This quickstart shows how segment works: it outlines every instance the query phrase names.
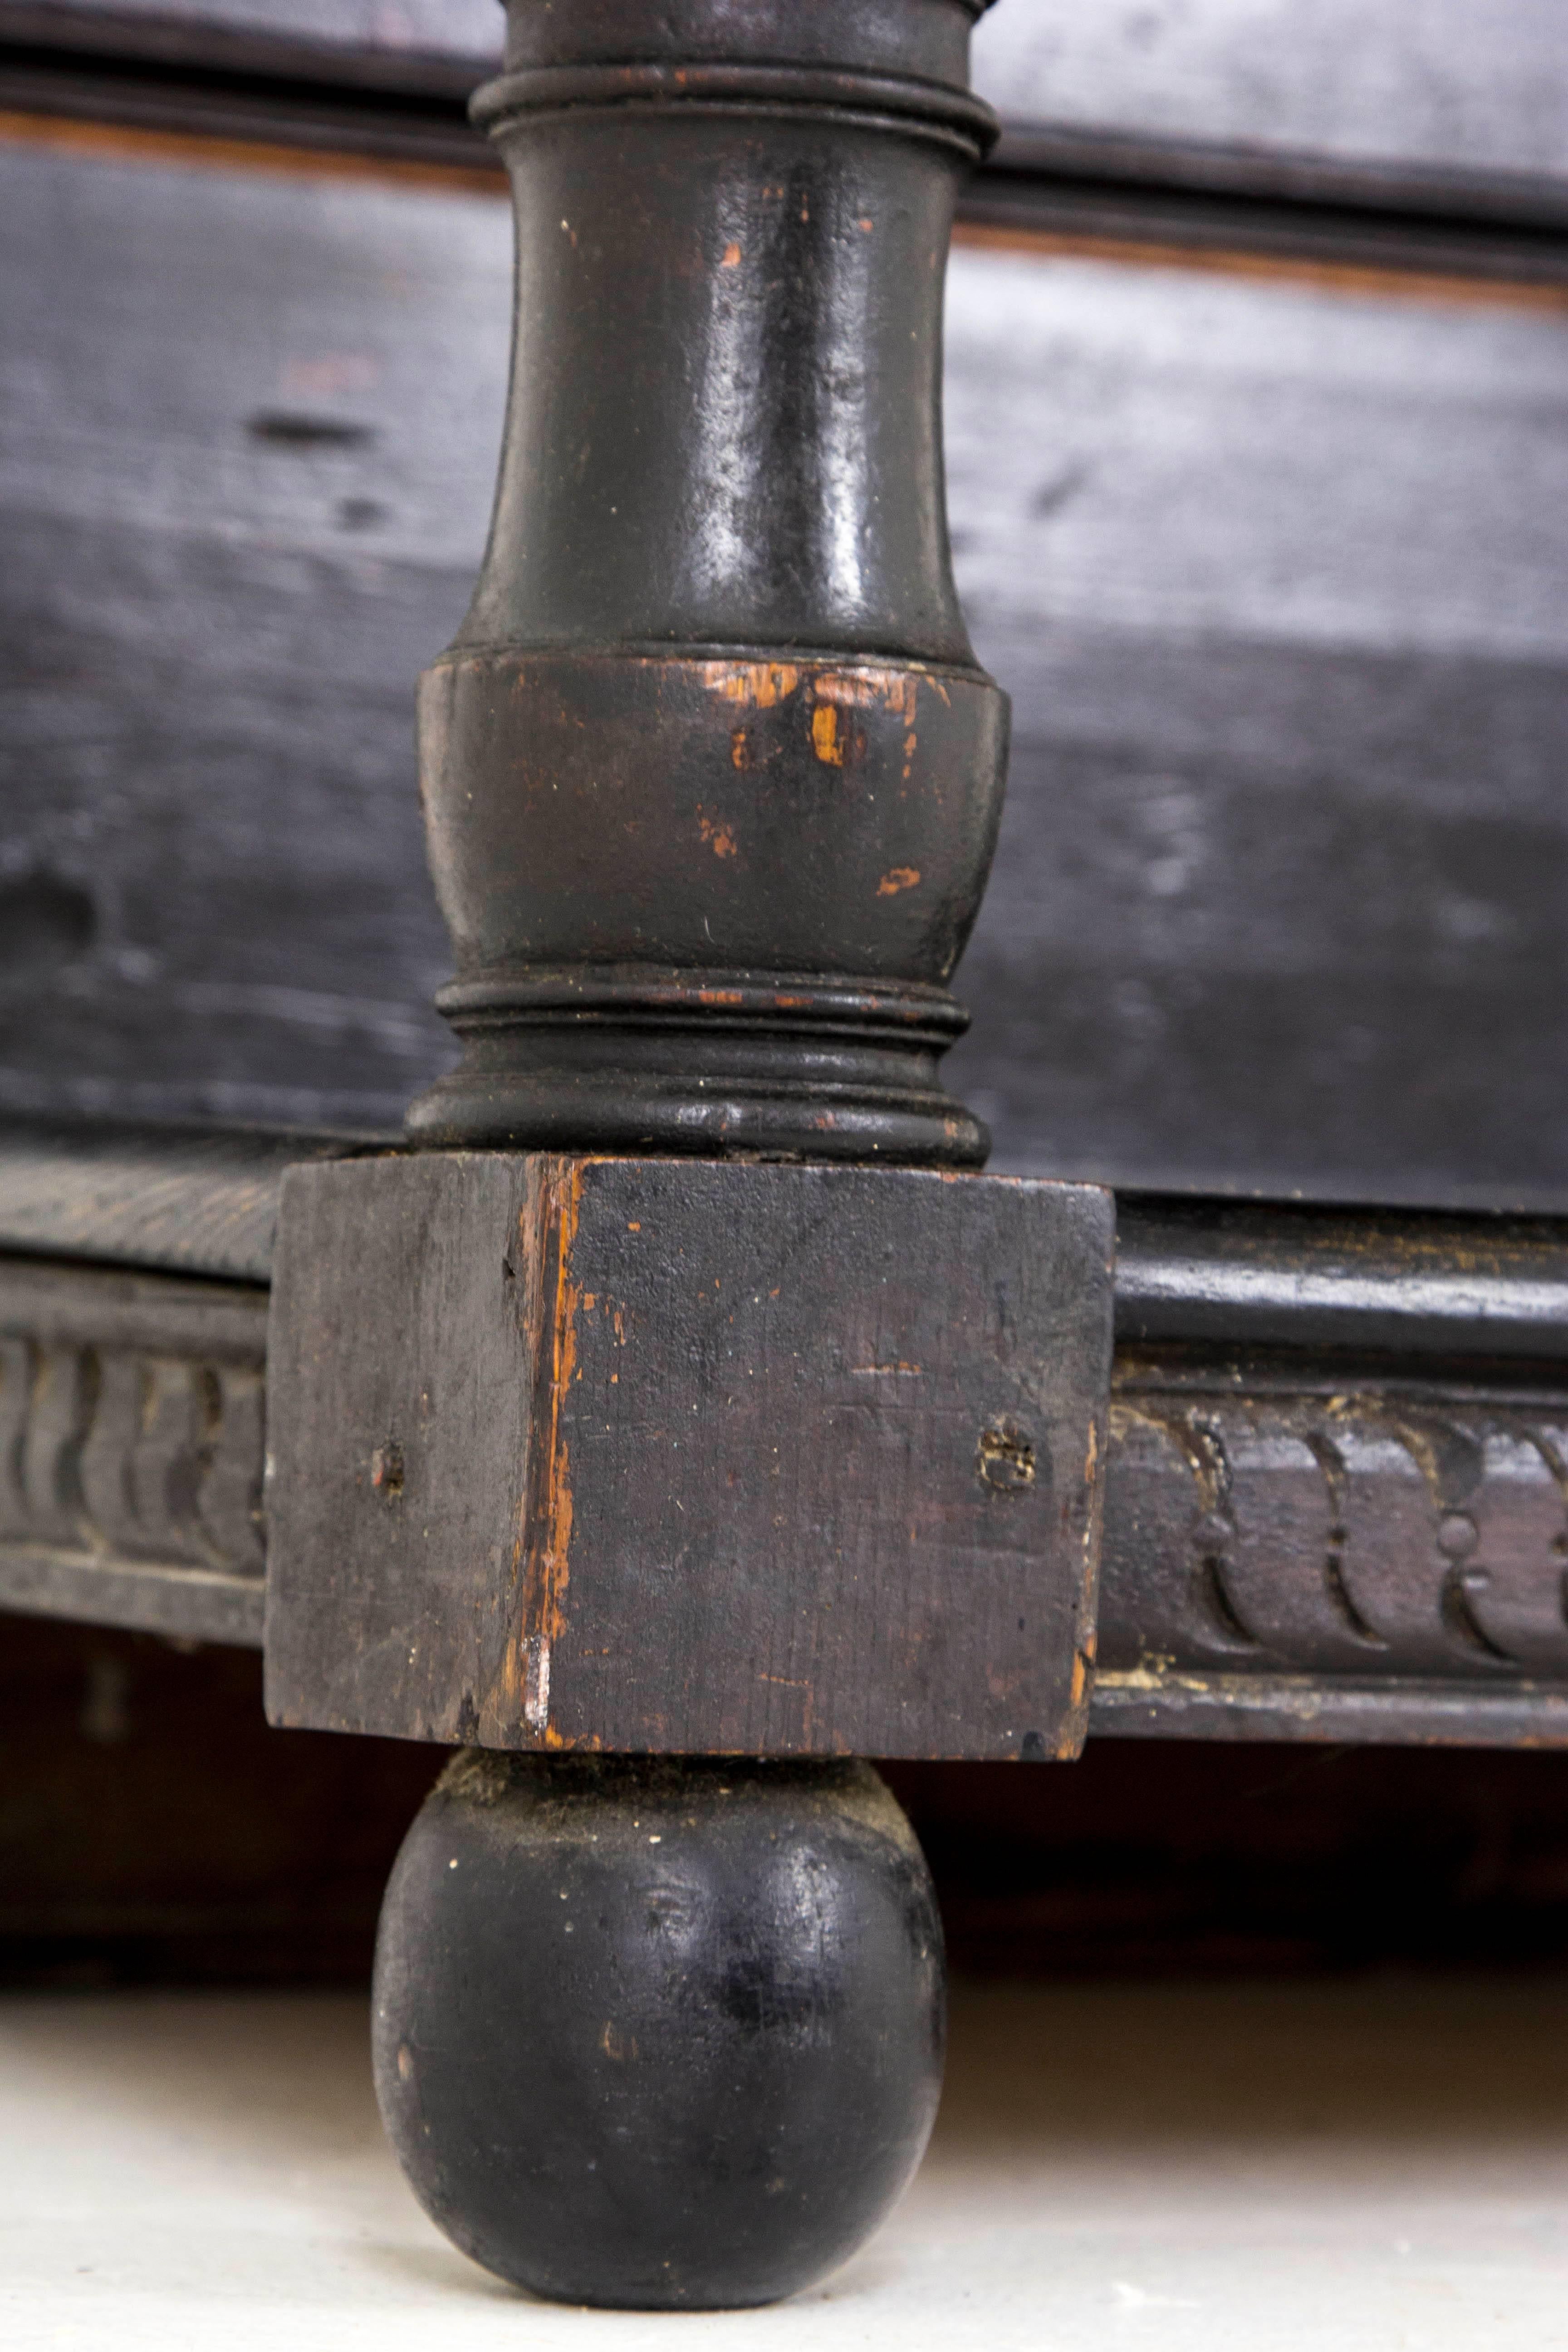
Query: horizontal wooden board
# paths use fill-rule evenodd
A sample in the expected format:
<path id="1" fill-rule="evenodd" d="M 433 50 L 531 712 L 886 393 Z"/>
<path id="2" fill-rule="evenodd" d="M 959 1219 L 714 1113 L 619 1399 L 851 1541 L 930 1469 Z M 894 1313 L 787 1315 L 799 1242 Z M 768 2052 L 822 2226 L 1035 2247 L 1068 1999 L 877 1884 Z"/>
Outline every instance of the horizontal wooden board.
<path id="1" fill-rule="evenodd" d="M 450 966 L 426 877 L 414 780 L 411 682 L 459 620 L 482 537 L 504 389 L 509 231 L 503 205 L 198 173 L 100 167 L 6 151 L 8 409 L 0 451 L 8 745 L 1 822 L 14 921 L 0 943 L 0 1090 L 14 1108 L 385 1126 L 448 1055 L 429 997 Z M 46 256 L 69 247 L 81 301 L 63 309 L 51 295 Z"/>
<path id="2" fill-rule="evenodd" d="M 1497 1687 L 1436 1683 L 1394 1685 L 1384 1680 L 1324 1682 L 1310 1677 L 1264 1674 L 1105 1675 L 1099 1678 L 1091 1711 L 1091 1737 L 1235 1742 L 1300 1742 L 1348 1749 L 1355 1745 L 1520 1748 L 1533 1752 L 1568 1748 L 1568 1688 L 1534 1683 Z"/>
<path id="3" fill-rule="evenodd" d="M 198 33 L 204 27 L 267 34 L 370 52 L 410 52 L 489 63 L 499 60 L 503 20 L 498 0 L 397 0 L 390 6 L 383 0 L 68 0 L 72 13 L 103 19 L 178 24 Z"/>
<path id="4" fill-rule="evenodd" d="M 264 1580 L 217 1569 L 148 1561 L 19 1543 L 0 1543 L 0 1609 L 16 1614 L 107 1626 L 162 1635 L 182 1643 L 215 1643 L 258 1650 L 263 1638 Z"/>
<path id="5" fill-rule="evenodd" d="M 1427 167 L 1568 174 L 1568 52 L 1558 0 L 1140 0 L 1140 5 L 1083 6 L 1079 0 L 1001 0 L 978 28 L 974 43 L 975 84 L 1011 122 L 1064 124 Z"/>
<path id="6" fill-rule="evenodd" d="M 1568 724 L 1557 619 L 1568 577 L 1563 406 L 1568 402 L 1568 320 L 982 254 L 956 258 L 951 279 L 947 436 L 959 580 L 979 647 L 1016 698 L 1012 783 L 994 883 L 960 981 L 978 1015 L 949 1070 L 994 1128 L 1001 1163 L 1150 1181 L 1400 1199 L 1558 1200 L 1568 1152 L 1562 1094 L 1568 843 L 1558 781 Z"/>
<path id="7" fill-rule="evenodd" d="M 310 1159 L 348 1155 L 355 1149 L 353 1139 L 251 1128 L 182 1129 L 163 1124 L 133 1129 L 100 1119 L 58 1123 L 7 1119 L 0 1123 L 0 1250 L 49 1259 L 72 1258 L 261 1284 L 268 1283 L 284 1168 Z"/>

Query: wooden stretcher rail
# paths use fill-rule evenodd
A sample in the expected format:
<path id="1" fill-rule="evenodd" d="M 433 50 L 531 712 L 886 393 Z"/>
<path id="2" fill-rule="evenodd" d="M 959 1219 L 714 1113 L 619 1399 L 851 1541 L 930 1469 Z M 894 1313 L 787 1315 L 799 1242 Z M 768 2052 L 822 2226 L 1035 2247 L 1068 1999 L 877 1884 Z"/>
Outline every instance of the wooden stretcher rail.
<path id="1" fill-rule="evenodd" d="M 1117 1327 L 1093 1729 L 1113 1736 L 1554 1744 L 1568 1740 L 1568 1227 L 1552 1219 L 1425 1215 L 1131 1195 L 1119 1205 Z M 369 1139 L 16 1127 L 0 1147 L 0 1597 L 7 1607 L 203 1640 L 259 1643 L 264 1585 L 261 1492 L 268 1286 L 282 1168 L 376 1147 Z"/>

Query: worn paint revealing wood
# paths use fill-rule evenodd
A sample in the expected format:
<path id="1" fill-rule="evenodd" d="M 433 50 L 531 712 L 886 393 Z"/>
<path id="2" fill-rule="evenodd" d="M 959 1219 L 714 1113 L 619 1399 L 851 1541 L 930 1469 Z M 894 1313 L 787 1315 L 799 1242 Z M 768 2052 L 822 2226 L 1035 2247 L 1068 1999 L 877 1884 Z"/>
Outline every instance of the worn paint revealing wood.
<path id="1" fill-rule="evenodd" d="M 545 1305 L 544 1348 L 537 1360 L 543 1377 L 537 1382 L 533 1427 L 541 1442 L 531 1444 L 524 1537 L 526 1562 L 521 1615 L 507 1652 L 500 1698 L 510 1704 L 521 1688 L 522 1719 L 550 1745 L 561 1744 L 549 1721 L 552 1650 L 565 1625 L 563 1601 L 570 1579 L 574 1509 L 571 1450 L 563 1424 L 563 1408 L 577 1373 L 578 1325 L 585 1299 L 573 1270 L 573 1249 L 579 1223 L 584 1162 L 578 1159 L 544 1160 L 532 1202 L 541 1276 L 538 1293 Z"/>
<path id="2" fill-rule="evenodd" d="M 530 1635 L 523 1644 L 526 1654 L 526 1672 L 524 1686 L 523 1719 L 532 1730 L 547 1734 L 549 1722 L 551 1653 L 550 1642 L 543 1635 Z"/>
<path id="3" fill-rule="evenodd" d="M 1084 1605 L 1079 1647 L 1073 1663 L 1068 1717 L 1056 1753 L 1064 1759 L 1078 1755 L 1089 1728 L 1091 1701 L 1097 1669 L 1106 1481 L 1101 1469 L 1106 1452 L 1107 1399 L 1098 1400 L 1089 1416 L 1082 1467 L 1084 1507 L 1081 1519 Z M 1114 1278 L 1114 1258 L 1107 1258 L 1107 1273 Z"/>
<path id="4" fill-rule="evenodd" d="M 710 691 L 731 702 L 759 710 L 772 709 L 806 686 L 817 709 L 813 711 L 814 730 L 820 708 L 880 709 L 911 727 L 916 716 L 920 688 L 923 682 L 948 701 L 942 682 L 919 665 L 869 663 L 849 667 L 816 667 L 805 664 L 707 661 L 691 665 Z M 905 748 L 914 750 L 912 739 Z"/>
<path id="5" fill-rule="evenodd" d="M 1083 1730 L 1098 1479 L 1085 1483 L 1087 1433 L 1110 1381 L 1110 1202 L 1097 1189 L 902 1171 L 495 1153 L 405 1155 L 302 1172 L 286 1187 L 273 1328 L 279 1477 L 272 1496 L 268 1706 L 275 1721 L 489 1745 L 708 1752 L 1046 1757 L 1076 1751 Z M 395 1497 L 372 1486 L 369 1464 L 395 1439 L 405 1468 Z"/>
<path id="6" fill-rule="evenodd" d="M 845 757 L 845 746 L 838 737 L 837 710 L 832 704 L 824 703 L 817 706 L 812 715 L 812 736 L 814 751 L 818 761 L 829 765 L 843 765 Z"/>
<path id="7" fill-rule="evenodd" d="M 930 993 L 952 973 L 993 838 L 995 796 L 973 780 L 1001 773 L 1006 713 L 983 678 L 903 664 L 595 656 L 586 672 L 574 654 L 507 646 L 442 656 L 420 687 L 434 869 L 464 974 L 442 1001 L 467 1042 L 467 1056 L 413 1107 L 410 1131 L 422 1144 L 508 1146 L 512 1135 L 569 1133 L 584 1146 L 968 1164 L 984 1156 L 978 1122 L 947 1108 L 934 1082 L 933 1044 L 958 1025 Z M 798 972 L 808 1000 L 789 1030 L 713 1023 L 700 1051 L 647 1013 L 700 982 Z M 542 1059 L 531 971 L 578 998 L 591 1021 L 555 1023 Z M 865 1029 L 841 1018 L 839 980 L 858 973 L 871 980 L 879 1005 Z M 592 969 L 619 975 L 587 1002 L 562 974 L 581 972 L 584 940 L 598 941 Z M 923 720 L 910 775 L 909 710 L 917 700 Z M 921 876 L 919 887 L 877 888 L 895 868 Z M 500 875 L 507 914 L 500 930 L 492 920 Z"/>
<path id="8" fill-rule="evenodd" d="M 801 679 L 801 668 L 796 665 L 766 662 L 744 663 L 712 661 L 693 665 L 710 690 L 729 701 L 762 709 L 771 709 L 797 691 Z"/>
<path id="9" fill-rule="evenodd" d="M 935 686 L 936 681 L 918 667 L 868 664 L 864 666 L 820 670 L 812 677 L 812 690 L 817 702 L 833 704 L 847 709 L 880 709 L 910 725 L 915 719 L 921 679 Z"/>

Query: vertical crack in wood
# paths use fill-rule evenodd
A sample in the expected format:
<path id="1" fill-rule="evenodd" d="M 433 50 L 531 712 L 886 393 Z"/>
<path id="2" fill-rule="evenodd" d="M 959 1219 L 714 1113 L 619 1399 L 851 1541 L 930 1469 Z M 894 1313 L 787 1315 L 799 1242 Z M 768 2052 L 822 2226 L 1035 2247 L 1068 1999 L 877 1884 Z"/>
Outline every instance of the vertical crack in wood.
<path id="1" fill-rule="evenodd" d="M 553 1156 L 533 1162 L 520 1235 L 531 1275 L 524 1312 L 530 1370 L 535 1395 L 520 1525 L 513 1557 L 513 1578 L 521 1560 L 521 1593 L 491 1705 L 507 1727 L 522 1721 L 545 1747 L 563 1744 L 550 1717 L 552 1653 L 565 1627 L 563 1599 L 569 1580 L 573 1507 L 570 1448 L 563 1429 L 563 1406 L 576 1371 L 577 1323 L 582 1306 L 581 1287 L 573 1275 L 573 1250 L 580 1217 L 584 1162 L 576 1158 Z"/>

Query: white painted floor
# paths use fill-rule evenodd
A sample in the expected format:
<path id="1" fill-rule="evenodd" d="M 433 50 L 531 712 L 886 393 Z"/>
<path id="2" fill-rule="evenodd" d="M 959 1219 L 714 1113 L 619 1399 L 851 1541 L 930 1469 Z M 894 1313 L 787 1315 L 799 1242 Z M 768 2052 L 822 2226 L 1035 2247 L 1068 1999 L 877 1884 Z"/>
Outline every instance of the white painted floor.
<path id="1" fill-rule="evenodd" d="M 949 2094 L 931 2156 L 907 2203 L 880 2236 L 826 2287 L 761 2314 L 662 2317 L 585 2313 L 531 2303 L 489 2280 L 447 2247 L 414 2205 L 382 2144 L 368 2084 L 363 2003 L 339 1995 L 10 1997 L 0 2001 L 0 2347 L 113 2352 L 777 2352 L 784 2345 L 940 2352 L 1452 2352 L 1568 2346 L 1568 1983 L 1488 1980 L 972 1989 L 956 1997 Z"/>

